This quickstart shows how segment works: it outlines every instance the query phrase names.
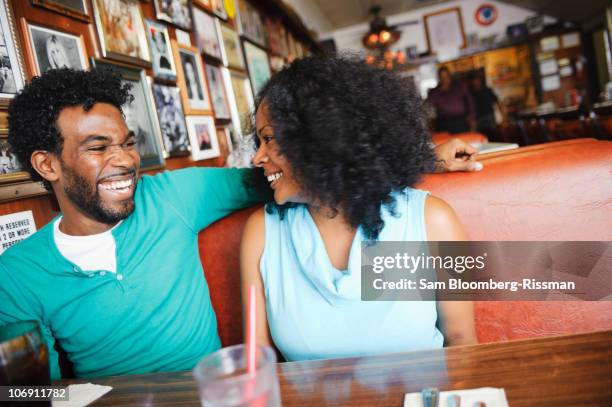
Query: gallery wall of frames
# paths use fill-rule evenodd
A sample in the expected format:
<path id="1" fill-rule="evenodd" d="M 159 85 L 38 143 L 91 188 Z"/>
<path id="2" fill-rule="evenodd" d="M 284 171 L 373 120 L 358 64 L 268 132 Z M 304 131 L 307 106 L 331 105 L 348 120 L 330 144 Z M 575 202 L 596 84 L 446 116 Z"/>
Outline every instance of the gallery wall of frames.
<path id="1" fill-rule="evenodd" d="M 192 166 L 225 166 L 232 151 L 240 146 L 248 128 L 255 95 L 271 75 L 293 60 L 316 50 L 317 44 L 291 10 L 279 0 L 0 0 L 0 215 L 31 209 L 38 228 L 48 222 L 59 211 L 54 198 L 24 172 L 8 144 L 7 108 L 12 98 L 33 77 L 55 68 L 68 67 L 75 69 L 112 69 L 120 73 L 124 81 L 132 84 L 133 103 L 123 106 L 126 123 L 136 133 L 141 162 L 141 172 L 149 173 Z"/>

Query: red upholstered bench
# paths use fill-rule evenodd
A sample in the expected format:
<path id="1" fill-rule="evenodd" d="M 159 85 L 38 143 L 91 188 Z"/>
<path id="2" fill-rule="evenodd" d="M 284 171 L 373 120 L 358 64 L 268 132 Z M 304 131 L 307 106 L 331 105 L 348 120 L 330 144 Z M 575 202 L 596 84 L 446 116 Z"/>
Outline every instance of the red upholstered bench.
<path id="1" fill-rule="evenodd" d="M 453 138 L 458 138 L 462 140 L 467 143 L 484 143 L 488 142 L 488 138 L 484 135 L 480 133 L 476 132 L 469 132 L 454 134 L 449 133 L 445 132 L 433 132 L 432 135 L 432 142 L 436 145 L 441 144 Z"/>
<path id="2" fill-rule="evenodd" d="M 449 202 L 461 218 L 470 238 L 474 240 L 598 240 L 607 241 L 612 239 L 612 188 L 610 179 L 612 166 L 612 142 L 581 139 L 528 147 L 482 156 L 485 170 L 475 173 L 432 174 L 426 176 L 418 187 L 427 190 Z M 486 342 L 608 329 L 612 329 L 612 302 L 491 302 L 475 302 L 476 326 L 479 339 Z M 242 342 L 242 328 L 239 264 L 239 243 L 244 224 L 253 208 L 235 213 L 210 226 L 200 234 L 200 252 L 217 316 L 220 336 L 224 346 Z"/>

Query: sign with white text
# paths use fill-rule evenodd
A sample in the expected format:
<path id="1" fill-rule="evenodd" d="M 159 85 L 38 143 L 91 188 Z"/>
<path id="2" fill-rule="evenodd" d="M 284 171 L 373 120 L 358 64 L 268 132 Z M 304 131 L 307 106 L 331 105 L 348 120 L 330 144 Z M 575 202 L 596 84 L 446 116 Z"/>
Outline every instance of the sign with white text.
<path id="1" fill-rule="evenodd" d="M 6 215 L 0 217 L 0 254 L 13 245 L 23 240 L 36 232 L 36 228 L 33 216 L 32 211 L 24 211 Z"/>

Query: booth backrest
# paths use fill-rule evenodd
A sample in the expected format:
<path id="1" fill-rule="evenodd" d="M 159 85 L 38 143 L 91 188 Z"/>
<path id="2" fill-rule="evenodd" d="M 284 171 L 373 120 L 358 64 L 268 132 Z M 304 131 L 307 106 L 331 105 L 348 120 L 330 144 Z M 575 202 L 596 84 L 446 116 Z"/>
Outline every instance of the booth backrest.
<path id="1" fill-rule="evenodd" d="M 438 145 L 443 143 L 453 138 L 458 138 L 462 140 L 467 143 L 480 143 L 480 144 L 488 142 L 488 138 L 484 134 L 476 132 L 467 132 L 463 133 L 453 134 L 446 132 L 433 132 L 432 135 L 432 140 L 433 144 Z"/>
<path id="2" fill-rule="evenodd" d="M 475 173 L 428 174 L 419 186 L 444 199 L 453 206 L 472 240 L 598 240 L 607 241 L 612 239 L 612 142 L 581 139 L 530 147 L 482 156 L 485 170 Z M 484 342 L 581 332 L 612 328 L 612 302 L 489 302 L 475 303 L 477 333 L 480 340 Z M 217 315 L 219 331 L 223 346 L 242 342 L 242 326 L 239 263 L 239 243 L 245 221 L 254 208 L 232 214 L 212 225 L 200 234 L 199 248 L 214 307 Z"/>

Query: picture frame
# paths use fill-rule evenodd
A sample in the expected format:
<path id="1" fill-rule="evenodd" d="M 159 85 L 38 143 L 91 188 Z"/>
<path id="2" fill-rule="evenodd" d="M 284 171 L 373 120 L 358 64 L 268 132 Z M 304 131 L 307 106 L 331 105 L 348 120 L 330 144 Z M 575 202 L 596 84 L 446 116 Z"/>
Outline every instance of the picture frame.
<path id="1" fill-rule="evenodd" d="M 249 39 L 260 46 L 266 46 L 266 41 L 265 32 L 261 16 L 257 10 L 249 3 L 245 0 L 238 0 L 237 26 L 239 34 Z"/>
<path id="2" fill-rule="evenodd" d="M 190 151 L 190 143 L 180 97 L 180 90 L 175 86 L 170 86 L 158 84 L 152 84 L 152 88 L 164 147 L 167 157 L 189 155 Z"/>
<path id="3" fill-rule="evenodd" d="M 156 21 L 145 19 L 145 25 L 148 43 L 149 44 L 152 68 L 154 78 L 175 82 L 177 77 L 175 62 L 172 53 L 170 39 L 167 28 L 165 25 Z"/>
<path id="4" fill-rule="evenodd" d="M 224 24 L 220 23 L 218 24 L 221 41 L 222 59 L 224 66 L 243 70 L 246 68 L 242 53 L 240 39 L 236 31 L 235 31 L 230 27 Z"/>
<path id="5" fill-rule="evenodd" d="M 222 54 L 219 33 L 218 21 L 213 17 L 204 11 L 198 8 L 194 8 L 193 13 L 194 25 L 196 29 L 196 42 L 199 49 L 202 53 L 222 61 Z"/>
<path id="6" fill-rule="evenodd" d="M 439 50 L 454 49 L 464 49 L 466 46 L 466 40 L 461 10 L 458 6 L 438 11 L 437 12 L 424 15 L 424 24 L 429 53 L 434 54 Z"/>
<path id="7" fill-rule="evenodd" d="M 33 5 L 76 19 L 89 23 L 92 22 L 90 9 L 87 0 L 30 0 Z"/>
<path id="8" fill-rule="evenodd" d="M 111 59 L 130 64 L 134 64 L 146 67 L 151 67 L 151 60 L 147 42 L 142 11 L 138 0 L 92 0 L 94 8 L 94 16 L 99 40 L 104 58 Z"/>
<path id="9" fill-rule="evenodd" d="M 235 148 L 233 144 L 232 135 L 232 124 L 228 124 L 224 125 L 216 125 L 217 134 L 221 147 L 221 153 L 225 156 L 226 160 L 229 155 Z M 225 146 L 225 151 L 223 151 L 223 146 Z"/>
<path id="10" fill-rule="evenodd" d="M 11 3 L 9 0 L 0 0 L 0 36 L 1 40 L 0 45 L 0 54 L 4 56 L 0 65 L 0 73 L 2 73 L 0 80 L 0 108 L 5 109 L 17 93 L 22 89 L 25 84 L 26 78 L 25 67 L 21 52 L 22 48 L 18 37 Z"/>
<path id="11" fill-rule="evenodd" d="M 31 76 L 39 76 L 51 69 L 55 69 L 65 67 L 80 70 L 88 70 L 89 66 L 85 42 L 83 33 L 72 33 L 62 31 L 46 26 L 29 22 L 25 18 L 21 18 L 21 27 L 25 43 L 24 49 L 26 58 L 29 62 L 28 67 Z"/>
<path id="12" fill-rule="evenodd" d="M 212 7 L 211 0 L 192 0 L 192 4 L 210 12 L 212 12 Z M 194 9 L 195 11 L 195 6 Z"/>
<path id="13" fill-rule="evenodd" d="M 30 180 L 30 176 L 27 172 L 23 170 L 21 165 L 17 159 L 16 155 L 12 152 L 8 141 L 7 134 L 2 134 L 0 137 L 0 185 L 26 181 Z"/>
<path id="14" fill-rule="evenodd" d="M 227 92 L 232 124 L 234 129 L 235 140 L 234 145 L 241 139 L 243 135 L 250 131 L 252 113 L 254 109 L 254 101 L 251 84 L 248 76 L 244 73 L 239 71 L 231 70 L 227 68 L 220 68 L 224 79 L 225 88 L 232 90 Z"/>
<path id="15" fill-rule="evenodd" d="M 179 44 L 173 40 L 172 44 L 175 62 L 177 66 L 177 83 L 181 91 L 181 95 L 184 111 L 186 115 L 212 115 L 212 108 L 209 92 L 203 68 L 204 64 L 197 48 L 183 44 Z"/>
<path id="16" fill-rule="evenodd" d="M 231 116 L 227 95 L 223 81 L 221 70 L 217 66 L 210 64 L 206 64 L 205 69 L 215 118 L 217 119 L 230 120 Z"/>
<path id="17" fill-rule="evenodd" d="M 164 151 L 162 145 L 161 131 L 153 99 L 149 78 L 147 78 L 145 69 L 137 68 L 124 64 L 92 58 L 91 63 L 96 69 L 105 70 L 113 70 L 120 73 L 124 82 L 132 84 L 131 93 L 135 100 L 122 106 L 123 113 L 127 126 L 135 133 L 138 149 L 141 159 L 141 170 L 145 171 L 164 167 Z"/>
<path id="18" fill-rule="evenodd" d="M 228 16 L 223 3 L 223 0 L 210 0 L 211 4 L 212 12 L 218 17 L 224 20 L 228 20 Z"/>
<path id="19" fill-rule="evenodd" d="M 153 0 L 156 13 L 156 18 L 159 20 L 165 21 L 185 30 L 192 30 L 192 21 L 190 0 Z"/>
<path id="20" fill-rule="evenodd" d="M 255 96 L 259 91 L 267 82 L 271 76 L 271 72 L 267 52 L 263 49 L 255 45 L 248 41 L 243 41 L 243 49 L 248 72 L 252 87 L 253 93 Z"/>
<path id="21" fill-rule="evenodd" d="M 219 157 L 220 155 L 219 143 L 213 117 L 209 116 L 187 116 L 186 120 L 191 146 L 191 155 L 193 160 L 196 161 Z"/>

